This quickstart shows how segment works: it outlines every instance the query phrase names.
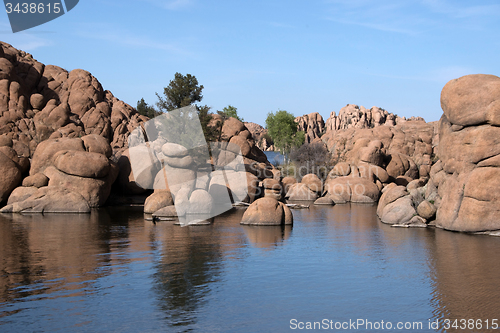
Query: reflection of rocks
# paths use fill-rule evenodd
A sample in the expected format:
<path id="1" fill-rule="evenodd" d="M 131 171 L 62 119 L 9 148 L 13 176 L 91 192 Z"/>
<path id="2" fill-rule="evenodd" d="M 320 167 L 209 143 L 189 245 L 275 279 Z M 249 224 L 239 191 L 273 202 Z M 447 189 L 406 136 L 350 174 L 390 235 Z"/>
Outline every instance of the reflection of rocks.
<path id="1" fill-rule="evenodd" d="M 255 226 L 248 226 L 244 225 L 242 228 L 247 238 L 252 245 L 256 247 L 263 248 L 274 248 L 279 244 L 286 240 L 290 237 L 292 230 L 292 225 L 268 226 L 263 227 Z"/>
<path id="2" fill-rule="evenodd" d="M 271 197 L 265 197 L 257 200 L 248 207 L 242 218 L 241 224 L 260 225 L 284 225 L 293 224 L 293 216 L 291 210 L 284 204 Z"/>
<path id="3" fill-rule="evenodd" d="M 107 214 L 104 210 L 97 214 L 78 214 L 70 216 L 63 214 L 52 214 L 48 217 L 40 214 L 32 215 L 17 214 L 0 216 L 0 272 L 0 303 L 17 302 L 25 300 L 31 296 L 35 297 L 39 302 L 41 298 L 51 297 L 55 298 L 75 293 L 75 286 L 85 283 L 87 286 L 100 277 L 107 275 L 109 262 L 109 248 L 103 240 L 107 235 L 99 226 L 98 215 L 101 222 L 105 220 Z"/>
<path id="4" fill-rule="evenodd" d="M 498 318 L 498 300 L 500 296 L 500 291 L 496 282 L 500 273 L 500 262 L 492 259 L 490 254 L 497 253 L 500 249 L 497 237 L 488 237 L 480 236 L 472 237 L 464 234 L 447 232 L 436 229 L 427 245 L 430 256 L 426 262 L 430 265 L 433 290 L 432 294 L 435 301 L 434 320 L 438 318 L 471 318 L 482 319 L 483 328 L 476 332 L 486 332 L 484 320 L 488 319 L 491 326 L 491 318 Z M 449 330 L 449 332 L 462 332 L 465 330 Z"/>

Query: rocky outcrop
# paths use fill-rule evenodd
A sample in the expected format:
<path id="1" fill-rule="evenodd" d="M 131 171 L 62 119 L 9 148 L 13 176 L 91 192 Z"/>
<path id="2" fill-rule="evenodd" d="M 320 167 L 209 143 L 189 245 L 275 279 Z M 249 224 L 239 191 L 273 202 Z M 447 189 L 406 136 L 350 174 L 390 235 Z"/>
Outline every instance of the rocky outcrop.
<path id="1" fill-rule="evenodd" d="M 352 128 L 342 130 L 328 131 L 322 136 L 322 140 L 327 144 L 328 148 L 337 162 L 345 162 L 356 165 L 361 162 L 377 165 L 387 170 L 391 177 L 405 176 L 414 179 L 424 176 L 428 176 L 436 151 L 434 125 L 421 120 L 409 120 L 395 126 L 382 125 L 377 127 L 364 129 Z"/>
<path id="2" fill-rule="evenodd" d="M 4 140 L 4 146 L 0 146 L 0 202 L 5 202 L 14 189 L 21 184 L 23 174 L 26 172 L 29 167 L 29 161 L 26 157 L 18 156 L 17 152 L 12 147 L 12 140 Z"/>
<path id="3" fill-rule="evenodd" d="M 268 178 L 263 181 L 264 195 L 266 197 L 270 197 L 274 198 L 278 200 L 281 200 L 283 192 L 283 187 L 282 183 L 278 180 L 276 179 Z"/>
<path id="4" fill-rule="evenodd" d="M 431 169 L 431 180 L 434 190 L 429 191 L 428 195 L 434 195 L 439 204 L 436 215 L 436 225 L 444 229 L 469 232 L 500 230 L 500 78 L 496 76 L 479 74 L 465 76 L 448 82 L 443 89 L 441 95 L 441 105 L 444 113 L 439 123 L 439 135 L 440 139 L 438 153 L 440 161 Z"/>
<path id="5" fill-rule="evenodd" d="M 307 115 L 296 117 L 295 120 L 298 126 L 298 131 L 303 131 L 305 134 L 305 143 L 311 143 L 315 139 L 320 138 L 324 134 L 325 130 L 325 123 L 322 116 L 319 113 L 315 112 Z"/>
<path id="6" fill-rule="evenodd" d="M 30 176 L 24 179 L 22 188 L 18 188 L 14 191 L 9 199 L 9 204 L 4 211 L 23 212 L 37 212 L 41 209 L 46 212 L 72 211 L 79 212 L 87 211 L 85 207 L 93 208 L 104 205 L 111 191 L 111 187 L 118 174 L 118 166 L 110 160 L 111 154 L 111 148 L 104 137 L 95 134 L 91 134 L 80 138 L 70 138 L 48 139 L 39 144 L 33 156 L 30 171 Z M 55 200 L 63 192 L 67 194 L 69 199 L 63 201 L 61 205 L 47 201 Z M 71 209 L 71 202 L 78 202 L 74 205 L 79 209 Z M 28 197 L 23 194 L 33 192 L 33 196 Z M 85 200 L 85 205 L 80 204 L 80 197 Z M 25 188 L 39 189 L 36 191 Z"/>
<path id="7" fill-rule="evenodd" d="M 288 199 L 294 201 L 303 201 L 316 200 L 321 194 L 323 190 L 323 183 L 317 175 L 313 174 L 306 174 L 302 179 L 300 183 L 292 183 L 287 180 L 288 186 L 287 186 L 288 190 L 285 196 Z"/>
<path id="8" fill-rule="evenodd" d="M 377 209 L 377 214 L 382 222 L 395 226 L 408 227 L 427 227 L 428 223 L 433 219 L 436 210 L 432 202 L 425 200 L 425 194 L 427 190 L 426 177 L 405 186 L 397 185 L 393 183 L 384 188 L 382 196 L 380 198 Z"/>
<path id="9" fill-rule="evenodd" d="M 9 199 L 9 204 L 1 209 L 0 210 L 1 213 L 90 213 L 90 208 L 87 200 L 77 192 L 65 188 L 60 186 L 46 186 L 38 189 L 34 188 L 19 187 L 14 191 Z M 28 195 L 18 196 L 19 191 L 28 192 Z M 33 194 L 29 195 L 32 191 Z"/>
<path id="10" fill-rule="evenodd" d="M 274 151 L 274 146 L 272 140 L 269 135 L 267 129 L 258 124 L 250 122 L 245 122 L 244 124 L 251 134 L 254 140 L 257 147 L 263 151 Z"/>
<path id="11" fill-rule="evenodd" d="M 17 50 L 8 44 L 0 42 L 0 135 L 4 135 L 13 142 L 12 148 L 16 151 L 19 156 L 31 157 L 40 143 L 47 139 L 66 138 L 77 138 L 90 134 L 94 134 L 104 137 L 111 147 L 116 149 L 126 147 L 128 134 L 136 127 L 148 118 L 139 115 L 136 110 L 114 97 L 111 93 L 103 88 L 97 79 L 88 72 L 80 69 L 76 69 L 69 72 L 59 67 L 51 65 L 45 65 L 35 60 L 30 54 Z"/>
<path id="12" fill-rule="evenodd" d="M 288 225 L 293 224 L 293 216 L 291 210 L 286 205 L 272 197 L 265 197 L 257 200 L 249 206 L 243 215 L 241 224 L 256 225 Z"/>
<path id="13" fill-rule="evenodd" d="M 406 118 L 402 118 L 383 109 L 375 106 L 370 109 L 366 109 L 365 107 L 352 104 L 348 104 L 340 110 L 337 117 L 336 112 L 332 112 L 326 122 L 326 131 L 335 131 L 353 128 L 363 129 L 372 128 L 383 125 L 394 126 L 402 122 L 406 121 Z M 413 119 L 423 120 L 423 118 L 418 117 Z"/>
<path id="14" fill-rule="evenodd" d="M 159 217 L 186 216 L 189 225 L 189 214 L 203 214 L 209 218 L 231 209 L 233 203 L 241 202 L 252 203 L 261 193 L 258 180 L 272 180 L 278 174 L 267 160 L 266 156 L 255 144 L 254 140 L 243 123 L 233 118 L 226 119 L 222 125 L 221 142 L 210 142 L 210 156 L 203 134 L 197 124 L 193 124 L 191 117 L 181 118 L 195 111 L 194 107 L 188 107 L 181 112 L 171 112 L 147 122 L 144 126 L 145 130 L 138 129 L 130 135 L 131 144 L 128 150 L 122 155 L 121 159 L 126 159 L 123 163 L 131 168 L 122 168 L 122 186 L 134 187 L 143 191 L 154 189 L 154 193 L 146 199 L 145 212 Z M 194 129 L 192 133 L 178 133 L 179 137 L 169 136 L 169 132 L 177 130 L 171 126 Z M 170 117 L 176 117 L 176 122 L 172 123 Z M 212 120 L 216 120 L 219 115 L 214 115 Z M 275 191 L 272 185 L 268 190 Z M 281 195 L 280 189 L 276 194 Z"/>

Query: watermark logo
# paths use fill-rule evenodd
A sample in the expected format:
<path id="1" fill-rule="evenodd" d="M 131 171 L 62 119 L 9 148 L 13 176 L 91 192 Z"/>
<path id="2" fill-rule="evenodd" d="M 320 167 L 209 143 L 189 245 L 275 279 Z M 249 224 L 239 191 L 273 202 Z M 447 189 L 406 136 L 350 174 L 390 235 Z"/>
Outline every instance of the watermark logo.
<path id="1" fill-rule="evenodd" d="M 40 25 L 55 19 L 63 15 L 71 10 L 78 4 L 79 0 L 22 0 L 20 1 L 4 0 L 5 6 L 9 19 L 13 33 L 29 29 Z"/>
<path id="2" fill-rule="evenodd" d="M 208 220 L 231 209 L 233 204 L 247 199 L 248 191 L 247 175 L 241 150 L 238 145 L 227 142 L 211 142 L 207 144 L 195 105 L 174 110 L 154 118 L 142 124 L 132 131 L 128 138 L 130 162 L 136 185 L 146 189 L 169 190 L 174 200 L 174 205 L 180 224 L 184 226 Z"/>

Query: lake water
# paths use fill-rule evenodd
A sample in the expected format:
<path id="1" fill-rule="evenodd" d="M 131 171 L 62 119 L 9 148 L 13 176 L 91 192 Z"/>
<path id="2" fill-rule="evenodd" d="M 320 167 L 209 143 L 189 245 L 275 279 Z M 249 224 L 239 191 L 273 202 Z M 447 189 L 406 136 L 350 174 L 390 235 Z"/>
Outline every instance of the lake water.
<path id="1" fill-rule="evenodd" d="M 275 166 L 278 166 L 283 164 L 285 159 L 284 154 L 283 156 L 280 152 L 274 151 L 266 151 L 264 152 L 269 162 Z"/>
<path id="2" fill-rule="evenodd" d="M 359 205 L 339 205 L 293 211 L 295 220 L 293 228 L 239 225 L 243 211 L 239 209 L 216 218 L 212 225 L 181 227 L 169 222 L 152 223 L 143 219 L 142 207 L 101 209 L 89 215 L 56 215 L 44 216 L 0 215 L 0 332 L 290 332 L 315 322 L 332 331 L 351 322 L 366 323 L 356 327 L 358 331 L 380 331 L 390 323 L 396 333 L 398 323 L 411 327 L 407 332 L 487 332 L 486 323 L 500 318 L 500 259 L 500 238 L 457 233 L 434 229 L 415 229 L 393 228 L 378 221 L 375 206 Z M 482 328 L 443 329 L 447 319 L 481 320 Z M 429 322 L 437 321 L 440 326 L 437 330 L 429 328 Z"/>

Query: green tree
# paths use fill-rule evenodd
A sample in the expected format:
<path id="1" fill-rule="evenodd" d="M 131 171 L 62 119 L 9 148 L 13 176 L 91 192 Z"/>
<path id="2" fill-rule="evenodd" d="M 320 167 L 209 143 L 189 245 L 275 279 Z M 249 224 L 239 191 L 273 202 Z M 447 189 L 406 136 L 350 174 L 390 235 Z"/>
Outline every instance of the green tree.
<path id="1" fill-rule="evenodd" d="M 177 72 L 173 80 L 171 80 L 168 86 L 164 88 L 163 97 L 156 93 L 158 99 L 157 106 L 160 111 L 170 111 L 190 105 L 196 102 L 200 102 L 203 97 L 202 93 L 203 85 L 199 85 L 196 77 L 190 74 L 183 75 Z"/>
<path id="2" fill-rule="evenodd" d="M 275 146 L 285 157 L 288 161 L 288 155 L 293 147 L 299 147 L 304 143 L 305 139 L 304 132 L 298 130 L 298 124 L 294 121 L 295 119 L 294 115 L 284 110 L 278 110 L 276 113 L 270 112 L 266 119 L 266 125 L 269 134 L 273 140 Z"/>
<path id="3" fill-rule="evenodd" d="M 149 105 L 145 102 L 144 98 L 141 98 L 141 100 L 137 102 L 137 106 L 136 108 L 139 114 L 149 117 L 151 119 L 163 113 L 158 111 L 155 108 Z"/>
<path id="4" fill-rule="evenodd" d="M 226 106 L 228 107 L 224 107 L 222 113 L 227 117 L 232 117 L 237 119 L 242 122 L 244 122 L 243 118 L 239 117 L 237 113 L 237 108 L 231 105 Z"/>
<path id="5" fill-rule="evenodd" d="M 183 75 L 177 72 L 173 80 L 171 80 L 168 86 L 164 88 L 163 97 L 156 93 L 158 99 L 157 108 L 166 112 L 166 119 L 177 126 L 169 128 L 168 132 L 163 135 L 171 136 L 173 141 L 177 140 L 179 143 L 186 142 L 186 144 L 193 141 L 199 143 L 199 139 L 196 135 L 196 131 L 191 128 L 183 128 L 186 126 L 192 126 L 194 123 L 185 120 L 193 116 L 192 114 L 174 115 L 169 112 L 178 109 L 192 105 L 196 106 L 196 112 L 201 125 L 206 142 L 219 141 L 222 126 L 222 122 L 218 122 L 212 121 L 213 118 L 208 105 L 199 106 L 194 102 L 201 102 L 203 95 L 202 96 L 203 85 L 199 85 L 198 81 L 195 76 L 189 74 Z M 182 117 L 187 117 L 183 121 Z"/>

